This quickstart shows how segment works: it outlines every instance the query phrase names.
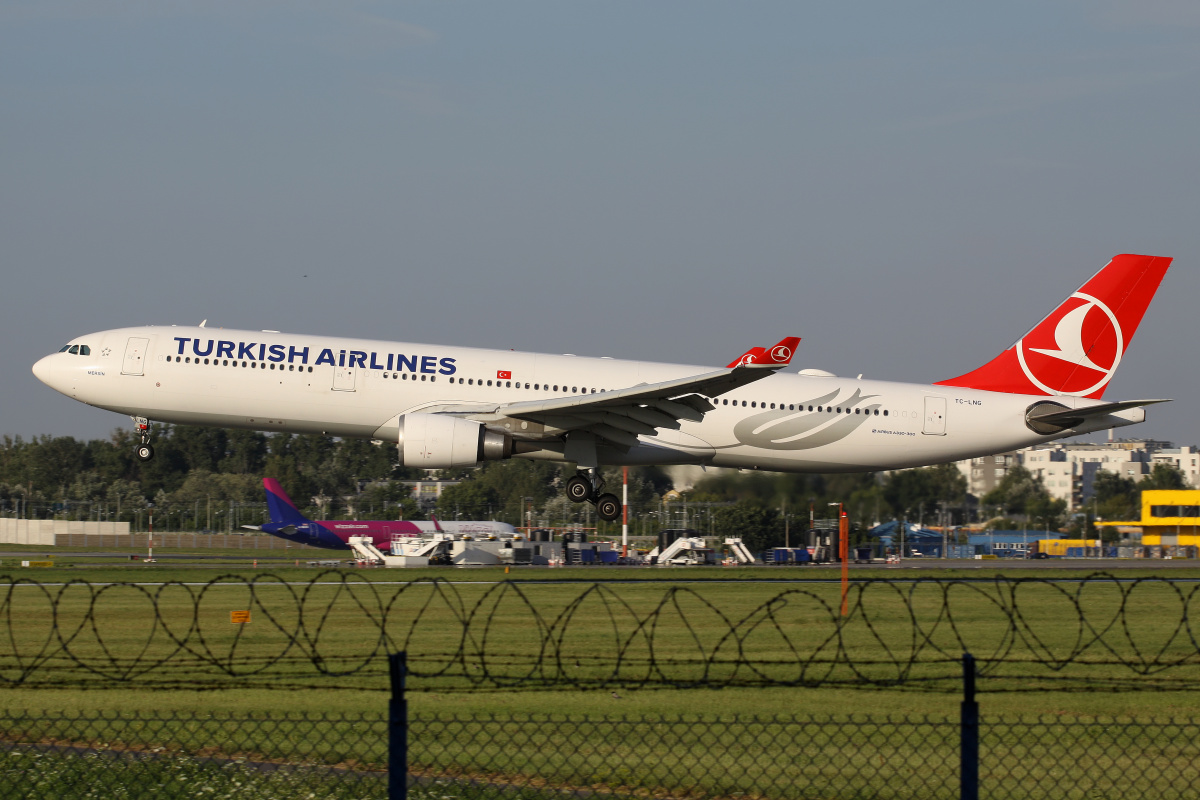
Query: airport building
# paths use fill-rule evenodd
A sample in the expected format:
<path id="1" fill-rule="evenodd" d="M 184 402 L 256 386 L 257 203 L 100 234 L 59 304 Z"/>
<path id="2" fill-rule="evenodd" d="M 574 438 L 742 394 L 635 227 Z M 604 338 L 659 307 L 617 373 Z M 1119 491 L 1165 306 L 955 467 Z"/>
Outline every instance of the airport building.
<path id="1" fill-rule="evenodd" d="M 1143 547 L 1200 547 L 1200 490 L 1186 489 L 1182 490 L 1147 490 L 1142 492 L 1141 519 L 1129 521 L 1105 521 L 1105 525 L 1140 528 L 1141 532 L 1141 543 Z"/>

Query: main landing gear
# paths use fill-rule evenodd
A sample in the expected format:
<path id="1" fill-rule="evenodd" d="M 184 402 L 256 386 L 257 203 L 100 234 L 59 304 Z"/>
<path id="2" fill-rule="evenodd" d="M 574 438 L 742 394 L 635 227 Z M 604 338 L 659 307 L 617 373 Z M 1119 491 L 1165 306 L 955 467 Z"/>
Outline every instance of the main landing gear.
<path id="1" fill-rule="evenodd" d="M 603 482 L 597 469 L 589 469 L 587 473 L 581 472 L 568 480 L 565 490 L 569 500 L 576 503 L 588 501 L 594 504 L 598 515 L 601 519 L 611 522 L 621 517 L 621 502 L 616 496 L 610 493 L 599 493 L 603 487 Z"/>
<path id="2" fill-rule="evenodd" d="M 140 437 L 140 442 L 135 448 L 134 454 L 139 461 L 146 462 L 151 461 L 154 455 L 154 450 L 150 443 L 150 425 L 149 420 L 143 417 L 137 417 L 135 420 L 135 425 Z"/>

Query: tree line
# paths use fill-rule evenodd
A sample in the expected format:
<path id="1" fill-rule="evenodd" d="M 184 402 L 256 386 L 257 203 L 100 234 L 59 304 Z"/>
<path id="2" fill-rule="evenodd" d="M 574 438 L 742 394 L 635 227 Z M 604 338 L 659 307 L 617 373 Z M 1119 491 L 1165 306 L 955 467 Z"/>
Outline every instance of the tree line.
<path id="1" fill-rule="evenodd" d="M 622 524 L 599 521 L 590 505 L 567 502 L 561 488 L 574 471 L 572 466 L 522 460 L 490 462 L 476 469 L 429 472 L 401 467 L 396 446 L 364 440 L 154 424 L 155 460 L 141 463 L 132 455 L 137 436 L 119 429 L 108 438 L 83 442 L 70 437 L 4 438 L 0 443 L 0 513 L 9 516 L 120 520 L 142 525 L 152 504 L 161 530 L 228 529 L 264 521 L 263 477 L 275 477 L 307 516 L 318 519 L 359 518 L 422 519 L 422 511 L 405 482 L 433 477 L 458 481 L 439 495 L 435 511 L 444 519 L 496 519 L 516 525 L 593 528 L 601 536 L 618 536 Z M 676 492 L 668 473 L 658 468 L 629 469 L 630 532 L 635 535 L 655 535 L 664 528 L 692 528 L 717 537 L 740 536 L 754 549 L 798 543 L 811 518 L 829 520 L 843 507 L 858 541 L 875 522 L 898 518 L 929 525 L 961 526 L 991 519 L 991 527 L 1084 531 L 1091 521 L 1067 516 L 1065 502 L 1052 498 L 1039 478 L 1021 466 L 1011 469 L 994 491 L 980 499 L 968 494 L 966 478 L 954 464 L 893 472 L 813 475 L 712 470 L 686 491 Z M 1183 487 L 1182 475 L 1167 465 L 1158 465 L 1141 484 L 1114 473 L 1097 473 L 1092 518 L 1137 518 L 1141 489 Z M 621 494 L 621 468 L 605 469 L 606 490 Z"/>

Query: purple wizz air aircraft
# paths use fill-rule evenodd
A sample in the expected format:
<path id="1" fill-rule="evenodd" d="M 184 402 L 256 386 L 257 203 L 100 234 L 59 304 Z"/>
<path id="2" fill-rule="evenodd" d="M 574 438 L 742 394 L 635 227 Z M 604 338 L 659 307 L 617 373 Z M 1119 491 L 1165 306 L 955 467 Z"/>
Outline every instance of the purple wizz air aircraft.
<path id="1" fill-rule="evenodd" d="M 270 521 L 261 526 L 242 526 L 250 529 L 259 530 L 290 541 L 322 548 L 349 550 L 348 539 L 352 536 L 370 536 L 374 546 L 382 551 L 390 551 L 392 537 L 419 538 L 436 532 L 459 535 L 484 536 L 511 536 L 516 533 L 515 528 L 507 523 L 492 521 L 428 521 L 349 520 L 313 521 L 303 516 L 275 478 L 264 478 Z"/>

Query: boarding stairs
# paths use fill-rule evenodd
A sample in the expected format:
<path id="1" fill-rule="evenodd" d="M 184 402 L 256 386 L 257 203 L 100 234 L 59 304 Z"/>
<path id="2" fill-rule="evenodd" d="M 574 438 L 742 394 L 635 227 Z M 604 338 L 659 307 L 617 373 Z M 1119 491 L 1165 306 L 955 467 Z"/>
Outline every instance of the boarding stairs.
<path id="1" fill-rule="evenodd" d="M 738 564 L 751 565 L 756 563 L 756 559 L 743 542 L 741 538 L 726 538 L 723 543 L 729 547 L 731 553 Z"/>
<path id="2" fill-rule="evenodd" d="M 648 555 L 649 562 L 661 565 L 683 565 L 702 564 L 711 562 L 712 550 L 706 546 L 704 538 L 692 538 L 682 537 L 672 542 L 660 552 L 660 548 L 656 547 Z"/>
<path id="3" fill-rule="evenodd" d="M 370 564 L 385 564 L 387 558 L 379 549 L 374 546 L 372 538 L 363 536 L 351 536 L 348 540 L 348 544 L 354 553 L 357 561 L 361 561 Z"/>

